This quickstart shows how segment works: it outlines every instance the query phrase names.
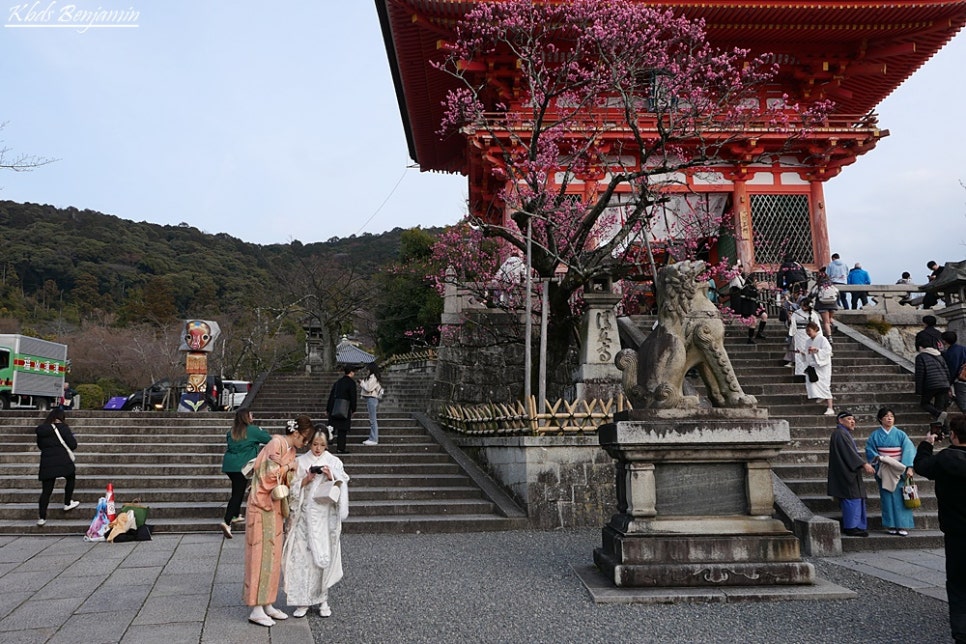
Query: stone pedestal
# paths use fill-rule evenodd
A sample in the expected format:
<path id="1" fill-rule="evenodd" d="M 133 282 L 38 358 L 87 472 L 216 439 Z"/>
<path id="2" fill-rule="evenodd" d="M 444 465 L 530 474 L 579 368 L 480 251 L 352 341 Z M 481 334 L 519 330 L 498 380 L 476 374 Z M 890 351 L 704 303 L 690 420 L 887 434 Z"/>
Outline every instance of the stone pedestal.
<path id="1" fill-rule="evenodd" d="M 801 560 L 798 540 L 779 520 L 772 518 L 774 500 L 770 461 L 790 439 L 787 421 L 768 419 L 766 410 L 709 409 L 705 410 L 675 409 L 625 412 L 599 430 L 599 444 L 616 462 L 617 512 L 602 530 L 602 546 L 594 551 L 595 565 L 619 587 L 692 587 L 814 584 L 814 568 Z"/>

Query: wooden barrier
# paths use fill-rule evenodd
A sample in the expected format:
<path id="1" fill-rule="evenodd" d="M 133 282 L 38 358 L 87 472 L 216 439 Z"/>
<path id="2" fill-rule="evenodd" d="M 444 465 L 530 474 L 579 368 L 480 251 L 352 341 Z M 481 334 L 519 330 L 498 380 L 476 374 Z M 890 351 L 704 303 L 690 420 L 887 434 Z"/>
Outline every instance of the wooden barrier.
<path id="1" fill-rule="evenodd" d="M 554 402 L 546 401 L 546 412 L 538 413 L 536 398 L 531 396 L 525 405 L 520 400 L 511 404 L 489 403 L 470 405 L 447 405 L 438 418 L 441 425 L 455 432 L 471 435 L 535 435 L 595 433 L 600 425 L 612 422 L 615 413 L 632 408 L 629 402 L 623 395 L 606 400 L 570 401 L 559 399 Z"/>

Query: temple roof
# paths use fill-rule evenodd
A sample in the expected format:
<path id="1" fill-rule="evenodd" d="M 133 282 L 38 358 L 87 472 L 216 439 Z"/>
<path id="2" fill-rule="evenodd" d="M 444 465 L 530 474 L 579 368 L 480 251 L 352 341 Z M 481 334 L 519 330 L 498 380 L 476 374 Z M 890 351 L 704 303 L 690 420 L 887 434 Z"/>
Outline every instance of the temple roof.
<path id="1" fill-rule="evenodd" d="M 679 9 L 688 16 L 705 20 L 709 39 L 715 46 L 748 48 L 754 53 L 774 53 L 781 66 L 780 81 L 806 99 L 830 98 L 836 102 L 835 113 L 861 115 L 869 112 L 944 46 L 966 24 L 966 0 L 843 1 L 761 0 L 639 0 L 655 6 Z M 450 39 L 455 22 L 477 2 L 464 0 L 375 0 L 381 24 L 411 157 L 425 170 L 466 173 L 465 143 L 456 136 L 442 141 L 438 133 L 443 114 L 441 103 L 447 90 L 456 87 L 451 77 L 430 67 L 429 60 L 443 60 L 438 42 Z"/>

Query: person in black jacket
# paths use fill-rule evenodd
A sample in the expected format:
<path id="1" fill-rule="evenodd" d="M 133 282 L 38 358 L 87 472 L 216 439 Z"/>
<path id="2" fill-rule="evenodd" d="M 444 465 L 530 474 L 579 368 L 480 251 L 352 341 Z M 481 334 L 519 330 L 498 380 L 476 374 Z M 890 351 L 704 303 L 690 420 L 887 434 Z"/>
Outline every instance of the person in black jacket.
<path id="1" fill-rule="evenodd" d="M 357 403 L 357 386 L 354 380 L 355 368 L 346 364 L 344 368 L 344 376 L 338 379 L 332 386 L 327 402 L 326 410 L 328 417 L 328 424 L 336 431 L 337 454 L 343 454 L 348 453 L 346 449 L 346 439 L 351 423 L 351 416 L 356 411 Z M 349 412 L 344 419 L 332 417 L 336 399 L 344 399 L 349 401 Z"/>
<path id="2" fill-rule="evenodd" d="M 75 483 L 75 468 L 72 450 L 77 449 L 77 442 L 72 432 L 66 423 L 63 409 L 58 408 L 50 411 L 44 422 L 35 428 L 36 441 L 41 453 L 38 479 L 42 482 L 42 490 L 39 500 L 39 517 L 36 525 L 43 526 L 46 522 L 47 510 L 56 479 L 65 478 L 64 510 L 69 511 L 77 507 L 79 502 L 72 499 Z"/>
<path id="3" fill-rule="evenodd" d="M 776 284 L 779 289 L 792 294 L 793 299 L 804 293 L 807 289 L 808 276 L 806 270 L 800 263 L 796 261 L 794 255 L 786 254 L 776 275 Z"/>
<path id="4" fill-rule="evenodd" d="M 943 425 L 947 417 L 945 410 L 949 403 L 949 396 L 950 378 L 946 362 L 938 350 L 928 346 L 917 346 L 918 352 L 915 361 L 915 393 L 921 397 L 920 408 L 926 411 L 932 415 L 934 424 Z"/>
<path id="5" fill-rule="evenodd" d="M 937 435 L 930 432 L 919 445 L 914 462 L 914 468 L 917 474 L 935 481 L 935 492 L 938 504 L 938 516 L 941 530 L 944 534 L 946 565 L 946 586 L 951 630 L 954 641 L 966 643 L 966 495 L 962 492 L 966 487 L 966 417 L 957 417 L 950 422 L 950 446 L 934 455 L 933 448 Z"/>

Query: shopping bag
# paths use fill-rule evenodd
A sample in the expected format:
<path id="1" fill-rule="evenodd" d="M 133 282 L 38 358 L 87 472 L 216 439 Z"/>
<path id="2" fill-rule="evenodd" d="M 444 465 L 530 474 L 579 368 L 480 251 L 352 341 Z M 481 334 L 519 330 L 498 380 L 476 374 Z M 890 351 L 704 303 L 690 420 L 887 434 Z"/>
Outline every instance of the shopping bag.
<path id="1" fill-rule="evenodd" d="M 906 508 L 911 509 L 915 509 L 921 507 L 921 499 L 919 495 L 917 486 L 912 481 L 912 477 L 906 476 L 904 484 L 902 488 L 902 492 L 903 502 Z"/>
<path id="2" fill-rule="evenodd" d="M 100 497 L 95 511 L 95 515 L 84 537 L 85 541 L 104 541 L 110 524 L 110 521 L 107 514 L 107 502 L 106 497 Z"/>
<path id="3" fill-rule="evenodd" d="M 139 527 L 145 524 L 149 515 L 149 507 L 140 503 L 140 499 L 137 498 L 130 502 L 123 504 L 120 510 L 120 513 L 125 513 L 129 511 L 133 511 L 136 521 L 136 527 Z"/>

